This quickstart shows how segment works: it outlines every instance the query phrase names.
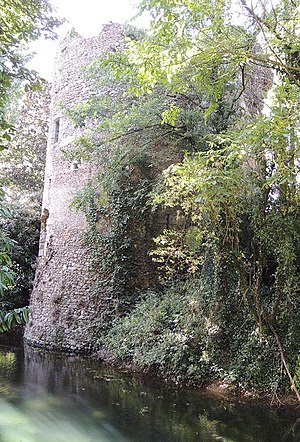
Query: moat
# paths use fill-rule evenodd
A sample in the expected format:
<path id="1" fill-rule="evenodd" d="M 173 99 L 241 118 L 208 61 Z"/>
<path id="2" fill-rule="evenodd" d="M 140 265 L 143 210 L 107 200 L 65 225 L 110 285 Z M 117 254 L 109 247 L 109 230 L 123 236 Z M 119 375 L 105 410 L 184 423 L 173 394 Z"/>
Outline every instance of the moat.
<path id="1" fill-rule="evenodd" d="M 24 441 L 41 442 L 102 442 L 110 441 L 163 442 L 174 441 L 191 442 L 195 441 L 208 442 L 216 441 L 237 442 L 289 442 L 300 441 L 300 425 L 299 410 L 236 402 L 209 397 L 198 392 L 178 389 L 106 368 L 88 359 L 45 353 L 26 347 L 21 350 L 10 350 L 2 348 L 0 352 L 0 442 Z"/>

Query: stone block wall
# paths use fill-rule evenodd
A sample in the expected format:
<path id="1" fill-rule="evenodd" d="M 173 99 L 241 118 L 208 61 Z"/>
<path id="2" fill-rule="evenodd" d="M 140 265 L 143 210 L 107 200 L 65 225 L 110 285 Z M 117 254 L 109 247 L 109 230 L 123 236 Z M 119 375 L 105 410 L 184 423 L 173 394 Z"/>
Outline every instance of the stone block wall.
<path id="1" fill-rule="evenodd" d="M 30 344 L 51 349 L 66 350 L 77 353 L 89 351 L 95 347 L 95 331 L 99 324 L 99 318 L 103 304 L 99 282 L 99 277 L 92 268 L 92 264 L 84 244 L 83 237 L 86 230 L 86 223 L 84 214 L 71 209 L 70 204 L 77 191 L 83 188 L 96 171 L 92 163 L 74 164 L 63 155 L 66 150 L 71 150 L 76 135 L 73 125 L 63 111 L 64 107 L 72 107 L 90 97 L 93 91 L 92 87 L 84 77 L 82 69 L 103 52 L 110 52 L 125 44 L 121 26 L 117 24 L 110 24 L 103 27 L 103 31 L 96 37 L 87 39 L 67 37 L 61 42 L 57 56 L 55 73 L 52 86 L 48 144 L 47 149 L 39 257 L 33 291 L 31 297 L 32 316 L 25 330 L 24 340 Z"/>

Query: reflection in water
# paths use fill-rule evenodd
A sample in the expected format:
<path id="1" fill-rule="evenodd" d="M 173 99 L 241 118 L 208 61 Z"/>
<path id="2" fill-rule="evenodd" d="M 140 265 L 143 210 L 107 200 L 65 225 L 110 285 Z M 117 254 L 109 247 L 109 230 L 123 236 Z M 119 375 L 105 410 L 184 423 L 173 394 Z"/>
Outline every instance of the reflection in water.
<path id="1" fill-rule="evenodd" d="M 23 400 L 21 406 L 11 404 L 4 400 L 0 400 L 0 442 L 21 441 L 23 442 L 28 441 L 54 442 L 75 441 L 81 442 L 100 441 L 100 442 L 116 440 L 125 441 L 126 439 L 122 437 L 116 429 L 107 425 L 95 425 L 92 419 L 87 416 L 83 419 L 80 412 L 65 402 L 60 403 L 54 398 L 49 395 L 37 399 L 29 398 Z"/>
<path id="2" fill-rule="evenodd" d="M 120 441 L 161 442 L 176 441 L 191 442 L 195 441 L 208 442 L 216 441 L 231 442 L 263 442 L 300 441 L 300 431 L 295 411 L 221 401 L 191 392 L 178 391 L 146 382 L 102 367 L 90 360 L 49 354 L 26 347 L 24 351 L 24 367 L 20 366 L 23 356 L 10 352 L 0 352 L 0 442 L 27 441 L 52 442 L 91 442 Z"/>

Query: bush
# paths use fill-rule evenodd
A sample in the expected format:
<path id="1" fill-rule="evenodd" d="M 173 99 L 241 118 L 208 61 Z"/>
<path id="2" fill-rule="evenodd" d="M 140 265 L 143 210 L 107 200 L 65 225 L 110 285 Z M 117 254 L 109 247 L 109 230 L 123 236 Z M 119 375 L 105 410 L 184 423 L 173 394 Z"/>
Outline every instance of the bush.
<path id="1" fill-rule="evenodd" d="M 28 305 L 34 277 L 36 258 L 38 253 L 39 237 L 39 226 L 40 224 L 38 211 L 32 210 L 28 210 L 25 208 L 16 207 L 12 209 L 12 217 L 1 221 L 1 227 L 6 233 L 9 238 L 14 241 L 11 257 L 12 262 L 11 267 L 16 276 L 14 286 L 6 291 L 1 299 L 1 305 L 4 310 L 22 307 Z"/>
<path id="2" fill-rule="evenodd" d="M 123 360 L 132 361 L 140 366 L 152 369 L 178 382 L 195 382 L 202 383 L 211 377 L 212 371 L 207 356 L 205 338 L 205 319 L 202 312 L 201 303 L 199 292 L 193 283 L 179 283 L 167 289 L 164 295 L 159 295 L 153 292 L 147 292 L 132 312 L 128 315 L 115 321 L 110 331 L 103 342 L 115 356 Z"/>
<path id="3" fill-rule="evenodd" d="M 217 379 L 227 381 L 240 388 L 250 389 L 271 394 L 290 391 L 289 383 L 283 372 L 278 349 L 274 337 L 268 333 L 260 335 L 255 318 L 243 301 L 243 297 L 238 288 L 236 279 L 228 274 L 228 288 L 223 293 L 219 291 L 211 267 L 201 277 L 175 283 L 166 288 L 165 293 L 159 294 L 149 291 L 137 302 L 135 308 L 127 315 L 115 320 L 102 342 L 115 357 L 127 363 L 132 362 L 144 369 L 151 370 L 173 381 L 201 385 L 207 384 Z"/>

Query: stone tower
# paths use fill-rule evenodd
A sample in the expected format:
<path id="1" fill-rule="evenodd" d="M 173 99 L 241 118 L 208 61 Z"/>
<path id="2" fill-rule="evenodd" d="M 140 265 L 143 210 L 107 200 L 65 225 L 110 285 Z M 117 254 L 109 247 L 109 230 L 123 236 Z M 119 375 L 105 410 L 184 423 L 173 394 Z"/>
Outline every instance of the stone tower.
<path id="1" fill-rule="evenodd" d="M 94 348 L 95 334 L 103 301 L 95 287 L 98 276 L 94 272 L 83 242 L 83 235 L 86 229 L 85 217 L 83 213 L 72 210 L 70 204 L 76 192 L 84 187 L 94 173 L 93 167 L 90 163 L 76 164 L 67 159 L 63 152 L 71 149 L 74 141 L 74 127 L 62 110 L 65 106 L 71 108 L 92 95 L 92 88 L 82 74 L 82 67 L 87 65 L 103 52 L 110 52 L 125 44 L 121 26 L 116 24 L 104 25 L 99 37 L 84 39 L 80 37 L 67 37 L 61 42 L 57 56 L 52 88 L 49 133 L 47 152 L 41 226 L 40 247 L 35 281 L 31 299 L 32 316 L 26 328 L 24 338 L 30 344 L 52 349 L 80 352 L 88 351 Z"/>

